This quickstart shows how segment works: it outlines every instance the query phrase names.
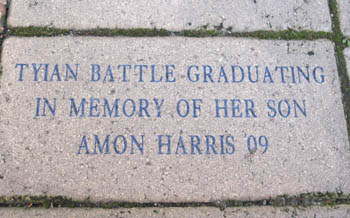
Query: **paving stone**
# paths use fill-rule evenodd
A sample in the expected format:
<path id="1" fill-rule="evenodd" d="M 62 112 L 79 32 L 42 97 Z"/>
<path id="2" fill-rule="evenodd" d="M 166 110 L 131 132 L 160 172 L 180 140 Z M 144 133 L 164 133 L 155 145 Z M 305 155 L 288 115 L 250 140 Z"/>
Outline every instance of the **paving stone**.
<path id="1" fill-rule="evenodd" d="M 276 0 L 254 0 L 244 1 L 238 0 L 214 1 L 187 1 L 183 0 L 171 1 L 157 0 L 153 1 L 143 0 L 123 0 L 119 1 L 107 0 L 97 2 L 92 0 L 79 1 L 63 0 L 11 0 L 10 16 L 8 22 L 12 26 L 47 26 L 59 28 L 85 29 L 96 28 L 164 28 L 168 30 L 176 30 L 207 28 L 212 29 L 216 27 L 220 29 L 224 28 L 228 30 L 235 31 L 274 30 L 300 29 L 304 30 L 331 31 L 331 22 L 327 0 L 288 0 L 284 1 Z"/>
<path id="2" fill-rule="evenodd" d="M 4 26 L 4 21 L 6 13 L 6 10 L 7 0 L 0 0 L 0 32 L 3 32 L 4 29 L 3 24 Z"/>
<path id="3" fill-rule="evenodd" d="M 21 195 L 61 195 L 78 199 L 148 202 L 166 202 L 211 201 L 227 199 L 263 199 L 283 194 L 291 195 L 308 192 L 350 192 L 349 145 L 340 90 L 333 44 L 327 40 L 311 41 L 276 41 L 228 38 L 183 38 L 179 37 L 157 38 L 53 37 L 49 38 L 10 38 L 4 41 L 0 101 L 0 147 L 2 156 L 0 187 L 0 196 Z"/>
<path id="4" fill-rule="evenodd" d="M 280 208 L 266 207 L 260 208 L 262 207 L 238 208 L 229 208 L 225 210 L 225 216 L 223 217 L 230 218 L 263 218 L 291 218 L 289 217 L 298 218 L 315 218 L 313 217 L 322 218 L 345 218 L 350 216 L 350 206 L 341 205 L 340 206 L 328 207 L 314 207 L 304 208 L 284 207 Z"/>
<path id="5" fill-rule="evenodd" d="M 31 217 L 40 218 L 54 217 L 57 218 L 104 218 L 126 218 L 142 217 L 160 218 L 167 217 L 171 218 L 174 217 L 194 218 L 192 217 L 202 218 L 218 218 L 223 216 L 223 212 L 216 208 L 209 208 L 201 207 L 199 208 L 138 208 L 116 209 L 90 209 L 86 208 L 82 209 L 78 208 L 74 209 L 30 209 L 8 208 L 0 208 L 0 217 L 15 218 L 33 218 Z"/>
<path id="6" fill-rule="evenodd" d="M 63 218 L 69 217 L 70 218 L 115 218 L 148 217 L 157 218 L 170 217 L 198 218 L 202 217 L 225 218 L 285 218 L 291 217 L 296 218 L 311 218 L 315 217 L 320 218 L 327 218 L 331 217 L 336 218 L 345 218 L 350 216 L 350 206 L 339 205 L 341 206 L 327 207 L 318 207 L 304 208 L 284 207 L 280 208 L 268 207 L 252 207 L 228 208 L 223 211 L 217 208 L 207 208 L 203 207 L 197 208 L 136 208 L 114 209 L 90 209 L 86 208 L 82 209 L 78 208 L 74 209 L 61 208 L 47 209 L 32 209 L 10 208 L 0 208 L 0 217 L 15 218 L 44 218 L 48 217 Z"/>
<path id="7" fill-rule="evenodd" d="M 347 65 L 347 72 L 350 80 L 350 48 L 346 48 L 344 51 L 346 61 Z"/>
<path id="8" fill-rule="evenodd" d="M 338 10 L 340 14 L 341 27 L 343 32 L 346 36 L 350 36 L 350 1 L 346 0 L 337 0 L 338 6 Z"/>

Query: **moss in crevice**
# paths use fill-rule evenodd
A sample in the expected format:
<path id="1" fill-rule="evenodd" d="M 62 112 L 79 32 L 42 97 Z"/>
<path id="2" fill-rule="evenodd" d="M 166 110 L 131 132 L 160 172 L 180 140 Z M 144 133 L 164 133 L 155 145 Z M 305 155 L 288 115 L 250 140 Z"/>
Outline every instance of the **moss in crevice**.
<path id="1" fill-rule="evenodd" d="M 133 29 L 98 29 L 82 30 L 62 29 L 47 27 L 35 27 L 32 26 L 28 27 L 8 28 L 8 36 L 29 37 L 43 37 L 72 35 L 73 36 L 104 36 L 108 37 L 117 36 L 142 37 L 169 36 L 201 37 L 229 36 L 234 37 L 241 37 L 263 39 L 268 39 L 272 40 L 276 39 L 283 40 L 305 40 L 328 39 L 332 39 L 332 33 L 312 31 L 297 31 L 292 29 L 279 31 L 265 31 L 243 32 L 232 32 L 232 28 L 222 29 L 221 28 L 215 29 L 209 29 L 202 27 L 197 30 L 169 31 L 164 29 L 145 29 L 141 28 Z"/>
<path id="2" fill-rule="evenodd" d="M 130 29 L 109 29 L 101 28 L 85 30 L 62 29 L 47 27 L 37 27 L 31 26 L 27 27 L 8 28 L 8 36 L 31 37 L 38 37 L 63 36 L 69 35 L 84 36 L 132 36 L 136 37 L 155 36 L 166 36 L 171 35 L 169 31 L 162 29 L 146 29 L 142 28 Z"/>
<path id="3" fill-rule="evenodd" d="M 163 208 L 170 207 L 215 207 L 223 210 L 228 207 L 239 207 L 262 206 L 287 207 L 288 206 L 296 207 L 323 206 L 333 206 L 343 204 L 350 204 L 350 195 L 346 195 L 342 193 L 332 193 L 328 192 L 326 193 L 306 193 L 295 196 L 284 195 L 273 198 L 251 201 L 228 200 L 212 202 L 181 202 L 177 203 L 161 202 L 139 203 L 135 202 L 119 202 L 115 201 L 99 202 L 90 201 L 90 199 L 79 201 L 74 200 L 61 196 L 20 196 L 0 197 L 0 207 L 24 207 L 31 208 L 29 207 L 44 208 L 56 207 L 77 208 L 104 208 L 108 209 L 117 208 L 146 208 L 159 207 Z"/>
<path id="4" fill-rule="evenodd" d="M 306 31 L 298 31 L 290 29 L 291 30 L 284 30 L 275 32 L 273 31 L 259 31 L 244 33 L 237 33 L 235 32 L 228 34 L 229 36 L 242 37 L 247 37 L 260 39 L 275 40 L 308 40 L 327 39 L 331 39 L 331 33 L 325 32 Z"/>

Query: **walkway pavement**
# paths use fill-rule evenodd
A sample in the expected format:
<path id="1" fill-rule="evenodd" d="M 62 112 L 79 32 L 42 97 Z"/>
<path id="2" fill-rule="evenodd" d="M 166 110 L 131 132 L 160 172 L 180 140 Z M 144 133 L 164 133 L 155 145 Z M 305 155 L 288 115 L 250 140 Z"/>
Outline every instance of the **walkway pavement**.
<path id="1" fill-rule="evenodd" d="M 216 3 L 212 1 L 123 1 L 12 0 L 0 2 L 2 20 L 1 61 L 2 69 L 0 97 L 0 217 L 349 217 L 350 205 L 350 29 L 348 5 L 345 1 L 325 0 L 247 1 L 227 0 Z"/>

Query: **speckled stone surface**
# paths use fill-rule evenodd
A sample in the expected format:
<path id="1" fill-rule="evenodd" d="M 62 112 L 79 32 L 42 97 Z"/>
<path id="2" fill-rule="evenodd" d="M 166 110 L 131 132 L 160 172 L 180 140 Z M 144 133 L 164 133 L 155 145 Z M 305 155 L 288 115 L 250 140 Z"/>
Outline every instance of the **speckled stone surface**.
<path id="1" fill-rule="evenodd" d="M 349 37 L 350 37 L 350 1 L 348 0 L 337 0 L 338 5 L 338 9 L 340 16 L 340 21 L 342 30 L 344 34 L 345 35 Z"/>
<path id="2" fill-rule="evenodd" d="M 61 218 L 116 218 L 114 217 L 123 218 L 141 218 L 146 217 L 157 218 L 161 218 L 165 217 L 170 218 L 176 217 L 193 218 L 264 218 L 315 218 L 346 218 L 350 216 L 350 206 L 340 205 L 340 206 L 328 207 L 313 207 L 303 208 L 283 207 L 279 208 L 269 207 L 259 207 L 227 208 L 223 211 L 217 208 L 208 208 L 204 207 L 192 208 L 136 208 L 114 209 L 90 209 L 86 208 L 82 209 L 78 208 L 74 209 L 61 208 L 47 209 L 32 209 L 10 208 L 0 208 L 0 217 L 13 218 L 44 218 L 48 217 Z"/>
<path id="3" fill-rule="evenodd" d="M 0 0 L 0 20 L 1 18 L 0 25 L 0 32 L 3 32 L 4 28 L 4 22 L 3 22 L 5 18 L 6 14 L 6 10 L 7 0 Z"/>
<path id="4" fill-rule="evenodd" d="M 4 42 L 0 100 L 0 162 L 0 195 L 61 195 L 78 199 L 148 202 L 159 201 L 168 202 L 209 201 L 231 199 L 243 200 L 268 198 L 283 194 L 296 194 L 308 192 L 328 192 L 342 191 L 349 194 L 350 182 L 348 140 L 333 45 L 330 41 L 275 41 L 229 38 L 135 38 L 54 37 L 50 38 L 9 38 Z M 47 104 L 43 118 L 43 98 L 47 98 L 52 108 L 56 98 L 55 117 Z M 166 144 L 159 155 L 159 140 L 163 145 L 168 142 L 168 134 L 171 144 L 169 155 Z M 221 108 L 227 98 L 227 118 L 223 109 L 216 110 L 216 100 Z M 118 112 L 111 109 L 117 98 L 119 103 Z M 297 70 L 298 65 L 305 75 L 309 68 L 309 80 Z M 183 118 L 186 111 L 186 102 L 180 99 L 188 99 L 188 116 Z M 125 70 L 124 79 L 122 63 L 133 66 Z M 149 65 L 140 76 L 140 65 Z M 100 78 L 91 72 L 98 72 L 96 63 L 100 66 Z M 143 155 L 137 146 L 136 142 L 143 145 Z M 76 72 L 78 68 L 76 81 L 70 71 Z M 278 66 L 288 66 L 283 73 Z M 193 101 L 201 110 L 193 109 Z M 139 108 L 145 108 L 148 101 L 147 113 Z M 253 135 L 258 146 L 255 151 Z M 38 98 L 42 106 L 37 110 Z M 180 101 L 179 113 L 175 110 Z M 132 114 L 132 102 L 136 104 Z M 38 75 L 35 82 L 35 69 Z M 125 148 L 123 136 L 127 143 Z M 251 146 L 248 151 L 248 140 Z"/>
<path id="5" fill-rule="evenodd" d="M 340 206 L 328 207 L 311 207 L 305 208 L 283 207 L 279 208 L 269 207 L 264 207 L 236 208 L 227 208 L 224 213 L 223 217 L 230 218 L 292 218 L 290 217 L 297 218 L 345 218 L 350 217 L 350 207 L 347 205 L 338 205 Z"/>
<path id="6" fill-rule="evenodd" d="M 141 218 L 145 217 L 156 218 L 161 218 L 165 217 L 170 218 L 175 218 L 179 217 L 188 218 L 218 218 L 223 216 L 223 212 L 216 208 L 211 208 L 202 207 L 198 208 L 137 208 L 115 209 L 90 209 L 86 208 L 82 209 L 78 208 L 74 209 L 64 209 L 66 208 L 58 209 L 14 209 L 0 208 L 0 217 L 13 218 L 46 218 L 50 217 L 57 218 Z"/>
<path id="7" fill-rule="evenodd" d="M 197 0 L 193 1 L 177 0 L 173 1 L 157 0 L 152 1 L 146 0 L 120 0 L 122 1 L 109 0 L 99 1 L 98 3 L 94 0 L 75 1 L 69 0 L 11 0 L 10 16 L 8 22 L 12 26 L 46 26 L 60 28 L 87 29 L 94 28 L 162 28 L 169 30 L 197 29 L 201 28 L 214 29 L 215 25 L 219 29 L 223 28 L 232 31 L 277 30 L 295 29 L 302 30 L 331 31 L 331 22 L 327 0 L 249 0 L 245 1 L 239 0 L 212 1 L 208 0 L 202 1 Z"/>
<path id="8" fill-rule="evenodd" d="M 346 48 L 344 51 L 346 61 L 347 67 L 347 71 L 349 79 L 350 77 L 350 48 Z"/>

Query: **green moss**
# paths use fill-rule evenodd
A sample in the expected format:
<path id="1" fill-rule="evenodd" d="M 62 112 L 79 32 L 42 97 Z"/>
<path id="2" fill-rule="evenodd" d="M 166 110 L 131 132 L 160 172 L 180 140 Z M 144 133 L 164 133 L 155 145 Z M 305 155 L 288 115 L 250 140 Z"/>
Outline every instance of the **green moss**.
<path id="1" fill-rule="evenodd" d="M 198 30 L 185 30 L 182 32 L 174 32 L 173 35 L 189 37 L 211 37 L 216 36 L 219 34 L 215 31 L 217 30 L 211 30 L 202 29 Z"/>
<path id="2" fill-rule="evenodd" d="M 306 40 L 327 39 L 331 39 L 331 33 L 325 32 L 305 31 L 298 31 L 290 29 L 289 30 L 277 31 L 259 31 L 243 33 L 239 33 L 235 32 L 228 34 L 229 36 L 242 37 L 247 37 L 261 39 L 276 40 Z"/>
<path id="3" fill-rule="evenodd" d="M 28 26 L 30 27 L 13 28 L 9 28 L 8 31 L 8 36 L 20 36 L 24 37 L 37 36 L 53 36 L 66 35 L 70 34 L 70 31 L 68 30 L 60 29 L 45 27 L 38 27 Z"/>
<path id="4" fill-rule="evenodd" d="M 208 29 L 208 27 L 204 26 L 197 30 L 170 31 L 163 29 L 146 29 L 142 28 L 132 29 L 102 29 L 102 28 L 86 30 L 61 29 L 46 27 L 35 27 L 32 26 L 28 27 L 8 28 L 8 36 L 31 37 L 38 37 L 47 36 L 45 37 L 71 35 L 80 36 L 104 36 L 108 37 L 117 36 L 142 37 L 169 36 L 201 37 L 229 36 L 234 37 L 242 37 L 274 40 L 272 39 L 289 40 L 304 40 L 327 39 L 332 39 L 332 33 L 311 31 L 297 31 L 292 29 L 280 31 L 265 31 L 243 32 L 232 32 L 232 27 L 224 29 L 220 25 L 213 29 Z"/>
<path id="5" fill-rule="evenodd" d="M 343 204 L 350 204 L 350 195 L 345 195 L 342 193 L 328 193 L 306 193 L 295 196 L 284 195 L 273 198 L 251 201 L 228 200 L 219 202 L 191 202 L 169 203 L 164 202 L 154 203 L 119 202 L 114 201 L 102 202 L 95 202 L 88 199 L 81 201 L 72 200 L 72 199 L 60 196 L 11 196 L 13 197 L 0 196 L 0 207 L 29 207 L 46 208 L 55 207 L 78 208 L 76 207 L 85 208 L 103 208 L 107 209 L 118 208 L 151 208 L 158 207 L 162 208 L 171 207 L 214 207 L 222 209 L 222 210 L 228 207 L 240 207 L 263 206 L 285 207 L 289 206 L 298 207 L 305 207 L 318 205 L 325 206 L 331 206 Z"/>
<path id="6" fill-rule="evenodd" d="M 62 29 L 47 27 L 38 27 L 31 26 L 27 27 L 9 28 L 8 31 L 8 36 L 30 37 L 37 36 L 35 37 L 50 36 L 62 36 L 66 35 L 87 36 L 132 36 L 136 37 L 153 36 L 169 36 L 170 32 L 166 30 L 162 29 L 146 29 L 142 28 L 130 29 L 109 29 L 101 28 L 86 30 Z"/>

